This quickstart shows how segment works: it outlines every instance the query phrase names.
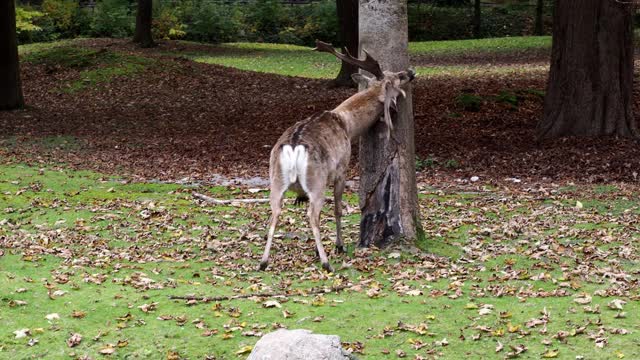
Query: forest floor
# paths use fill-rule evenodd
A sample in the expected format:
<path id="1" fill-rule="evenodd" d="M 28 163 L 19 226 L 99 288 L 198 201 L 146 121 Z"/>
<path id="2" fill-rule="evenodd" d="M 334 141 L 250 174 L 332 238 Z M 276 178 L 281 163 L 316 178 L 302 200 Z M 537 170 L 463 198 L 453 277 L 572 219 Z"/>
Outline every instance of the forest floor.
<path id="1" fill-rule="evenodd" d="M 546 77 L 543 49 L 521 50 L 531 62 L 514 62 L 514 56 L 499 51 L 425 57 L 416 49 L 411 54 L 422 77 L 415 80 L 414 95 L 420 213 L 426 238 L 416 244 L 402 244 L 386 250 L 356 248 L 358 225 L 357 194 L 347 191 L 344 225 L 348 254 L 337 255 L 330 244 L 335 230 L 330 203 L 323 209 L 322 231 L 335 274 L 320 269 L 302 207 L 285 207 L 268 272 L 255 271 L 262 249 L 269 211 L 266 204 L 214 206 L 193 199 L 193 190 L 221 198 L 266 197 L 265 183 L 270 147 L 285 128 L 314 112 L 330 109 L 352 93 L 352 89 L 327 89 L 327 80 L 251 72 L 207 64 L 216 51 L 225 55 L 223 60 L 240 66 L 248 57 L 264 71 L 275 68 L 269 52 L 258 46 L 229 53 L 213 46 L 165 41 L 157 49 L 139 50 L 122 40 L 92 39 L 22 47 L 22 73 L 27 109 L 0 114 L 0 290 L 0 358 L 168 358 L 243 359 L 261 334 L 283 326 L 339 335 L 347 348 L 364 359 L 485 359 L 489 358 L 640 359 L 640 326 L 635 315 L 640 311 L 639 187 L 636 179 L 640 161 L 636 142 L 620 139 L 578 139 L 535 142 L 535 126 L 541 114 Z M 294 66 L 273 72 L 338 66 L 329 55 L 312 53 L 300 57 Z M 188 296 L 255 296 L 245 299 L 202 301 L 169 300 L 169 295 Z M 259 178 L 254 186 L 214 185 L 224 178 Z"/>
<path id="2" fill-rule="evenodd" d="M 0 114 L 0 154 L 22 160 L 60 161 L 75 166 L 147 179 L 175 180 L 184 178 L 206 181 L 220 174 L 237 177 L 266 176 L 270 147 L 288 126 L 319 111 L 330 109 L 353 93 L 353 89 L 327 89 L 327 80 L 285 76 L 245 71 L 191 61 L 192 54 L 222 50 L 212 46 L 168 41 L 151 50 L 138 50 L 124 40 L 98 39 L 32 47 L 23 52 L 22 70 L 25 96 L 28 106 L 26 110 Z M 414 80 L 414 97 L 417 161 L 421 172 L 428 181 L 464 179 L 477 175 L 485 182 L 502 182 L 506 179 L 529 181 L 583 181 L 587 182 L 636 181 L 640 160 L 640 149 L 635 141 L 614 138 L 602 139 L 581 138 L 538 142 L 535 136 L 536 125 L 541 116 L 546 77 L 545 66 L 525 64 L 510 67 L 499 61 L 514 58 L 508 53 L 493 52 L 487 62 L 478 61 L 474 70 L 460 64 L 454 55 L 443 53 L 438 70 Z M 329 55 L 307 51 L 307 57 L 290 57 L 319 68 L 338 65 Z M 244 50 L 254 61 L 270 57 L 254 49 Z M 436 65 L 433 55 L 426 64 L 416 63 L 418 70 Z M 531 56 L 543 60 L 540 48 L 533 48 Z M 463 52 L 464 59 L 473 57 L 470 52 Z M 635 96 L 635 109 L 640 103 L 640 96 Z"/>

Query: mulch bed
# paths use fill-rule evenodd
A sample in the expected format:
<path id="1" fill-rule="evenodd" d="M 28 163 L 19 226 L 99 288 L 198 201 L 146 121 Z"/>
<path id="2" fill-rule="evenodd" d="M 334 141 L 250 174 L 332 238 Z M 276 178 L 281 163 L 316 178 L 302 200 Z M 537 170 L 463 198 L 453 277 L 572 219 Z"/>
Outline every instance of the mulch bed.
<path id="1" fill-rule="evenodd" d="M 176 44 L 165 43 L 158 49 L 144 50 L 145 55 L 161 56 L 163 63 L 135 76 L 116 78 L 110 83 L 70 95 L 59 90 L 61 83 L 79 77 L 77 70 L 47 68 L 26 63 L 22 64 L 22 76 L 27 110 L 0 113 L 0 156 L 35 163 L 65 162 L 71 166 L 131 176 L 135 178 L 174 180 L 185 178 L 208 181 L 216 174 L 241 177 L 267 176 L 270 147 L 288 126 L 316 112 L 333 108 L 352 93 L 352 89 L 329 89 L 327 81 L 279 76 L 241 71 L 167 56 L 161 53 Z M 500 182 L 507 178 L 519 178 L 534 181 L 583 181 L 588 182 L 635 181 L 640 167 L 640 150 L 635 141 L 614 138 L 602 139 L 581 138 L 539 142 L 535 138 L 535 127 L 542 113 L 542 98 L 531 90 L 544 90 L 546 77 L 534 73 L 517 77 L 488 75 L 469 78 L 420 78 L 415 81 L 414 96 L 417 154 L 421 159 L 432 158 L 435 164 L 422 172 L 423 178 L 448 181 L 478 176 L 486 180 Z M 465 111 L 456 102 L 456 97 L 465 92 L 480 96 L 484 99 L 479 112 Z M 69 136 L 77 139 L 78 146 L 44 146 L 33 140 L 46 136 Z M 100 40 L 86 44 L 135 53 L 139 51 L 124 41 Z M 519 93 L 517 106 L 499 100 L 499 95 L 505 92 Z M 640 98 L 635 95 L 637 115 Z"/>

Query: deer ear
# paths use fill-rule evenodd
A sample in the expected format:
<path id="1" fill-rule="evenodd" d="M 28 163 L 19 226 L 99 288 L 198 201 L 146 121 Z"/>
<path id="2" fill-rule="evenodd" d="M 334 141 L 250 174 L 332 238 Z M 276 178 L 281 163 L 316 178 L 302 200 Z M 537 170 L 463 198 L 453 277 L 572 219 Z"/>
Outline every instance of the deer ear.
<path id="1" fill-rule="evenodd" d="M 370 83 L 375 79 L 359 73 L 355 73 L 351 75 L 352 80 L 360 87 L 364 88 L 368 88 L 370 84 Z"/>

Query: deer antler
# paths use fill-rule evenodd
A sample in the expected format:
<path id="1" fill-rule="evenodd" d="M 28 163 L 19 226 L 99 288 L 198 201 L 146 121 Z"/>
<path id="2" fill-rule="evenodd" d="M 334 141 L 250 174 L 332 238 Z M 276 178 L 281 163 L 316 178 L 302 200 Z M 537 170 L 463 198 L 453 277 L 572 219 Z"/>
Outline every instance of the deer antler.
<path id="1" fill-rule="evenodd" d="M 383 72 L 379 64 L 367 51 L 363 49 L 363 51 L 366 55 L 365 60 L 359 60 L 358 58 L 354 58 L 348 51 L 349 50 L 344 49 L 346 54 L 341 54 L 335 51 L 334 47 L 331 44 L 316 40 L 316 47 L 312 50 L 323 52 L 327 52 L 332 54 L 338 58 L 346 62 L 356 66 L 364 70 L 369 72 L 375 76 L 380 81 L 384 76 Z"/>

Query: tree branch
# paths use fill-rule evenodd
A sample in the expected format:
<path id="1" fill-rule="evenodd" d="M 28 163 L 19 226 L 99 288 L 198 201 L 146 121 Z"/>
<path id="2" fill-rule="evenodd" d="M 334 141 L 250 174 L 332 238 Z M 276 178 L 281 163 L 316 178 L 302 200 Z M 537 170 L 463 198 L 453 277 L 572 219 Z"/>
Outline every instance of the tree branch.
<path id="1" fill-rule="evenodd" d="M 169 295 L 169 300 L 182 300 L 203 302 L 208 303 L 208 302 L 223 301 L 251 298 L 252 297 L 277 297 L 290 296 L 293 294 L 283 293 L 269 292 L 271 293 L 258 293 L 234 295 L 222 296 L 215 297 L 203 296 L 187 295 L 183 296 L 175 295 Z M 344 285 L 336 286 L 329 289 L 324 289 L 326 288 L 312 290 L 306 293 L 309 295 L 326 294 L 324 293 L 338 292 L 345 289 L 350 286 Z"/>
<path id="2" fill-rule="evenodd" d="M 270 200 L 265 198 L 241 199 L 226 199 L 224 200 L 220 199 L 216 199 L 212 197 L 200 193 L 194 192 L 192 194 L 195 198 L 211 203 L 218 205 L 222 205 L 236 203 L 266 203 Z"/>

